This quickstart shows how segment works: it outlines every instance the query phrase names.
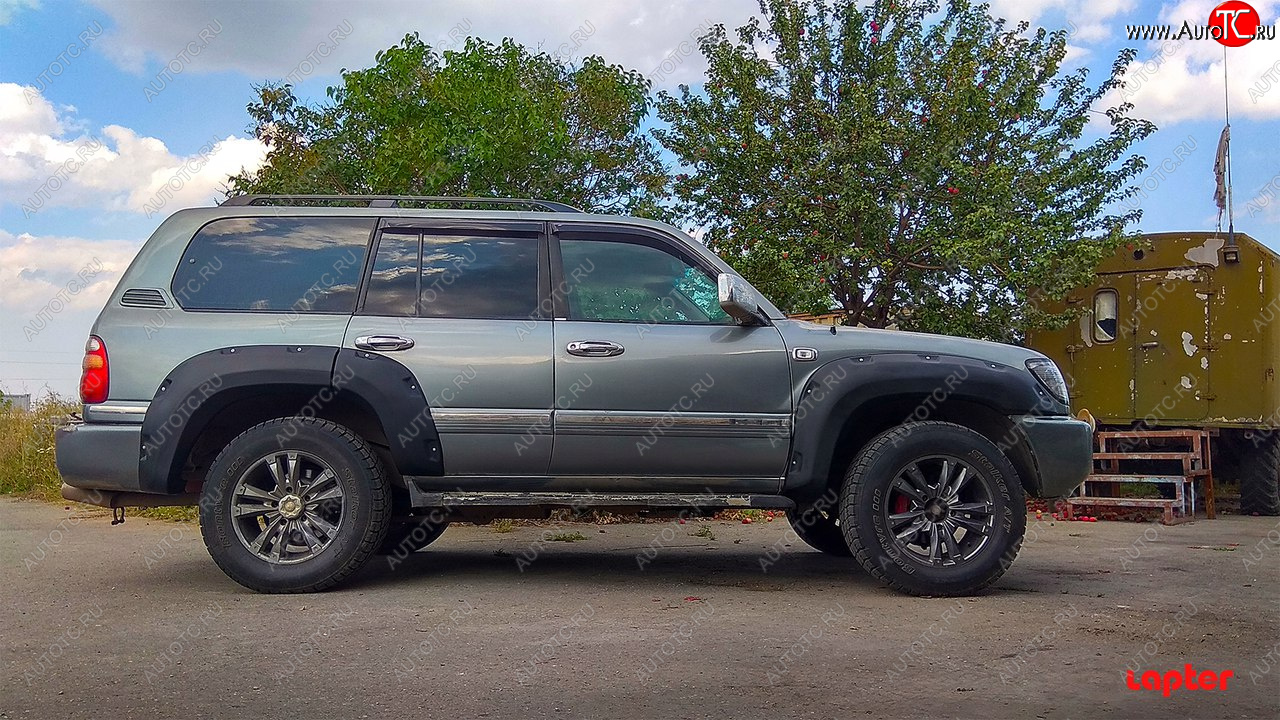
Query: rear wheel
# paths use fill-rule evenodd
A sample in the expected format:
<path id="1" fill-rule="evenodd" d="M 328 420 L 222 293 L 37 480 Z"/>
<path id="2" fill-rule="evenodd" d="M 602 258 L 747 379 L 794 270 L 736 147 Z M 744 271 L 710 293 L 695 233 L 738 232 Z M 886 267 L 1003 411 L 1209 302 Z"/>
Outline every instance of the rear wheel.
<path id="1" fill-rule="evenodd" d="M 391 525 L 384 541 L 377 551 L 378 555 L 393 555 L 401 558 L 428 546 L 442 535 L 449 525 L 447 521 L 429 516 L 415 522 L 398 522 Z"/>
<path id="2" fill-rule="evenodd" d="M 1257 431 L 1254 435 L 1236 444 L 1237 450 L 1236 458 L 1239 468 L 1241 513 L 1272 516 L 1280 515 L 1280 431 Z"/>
<path id="3" fill-rule="evenodd" d="M 391 507 L 389 486 L 380 462 L 367 443 L 344 426 L 313 418 L 294 417 L 272 420 L 250 428 L 230 442 L 212 463 L 204 486 L 200 506 L 201 531 L 207 548 L 218 566 L 235 581 L 258 592 L 279 593 L 319 591 L 334 586 L 359 569 L 385 538 Z"/>
<path id="4" fill-rule="evenodd" d="M 1025 496 L 1015 469 L 1001 451 L 982 435 L 958 425 L 940 422 L 920 422 L 904 424 L 873 439 L 851 463 L 842 488 L 840 508 L 841 526 L 850 549 L 861 565 L 872 575 L 898 590 L 918 595 L 946 596 L 972 594 L 995 582 L 1012 563 L 1020 547 L 1026 527 Z"/>
<path id="5" fill-rule="evenodd" d="M 812 548 L 833 556 L 848 557 L 852 555 L 839 523 L 839 517 L 836 508 L 823 509 L 816 507 L 810 507 L 803 510 L 792 510 L 786 515 L 796 535 Z"/>

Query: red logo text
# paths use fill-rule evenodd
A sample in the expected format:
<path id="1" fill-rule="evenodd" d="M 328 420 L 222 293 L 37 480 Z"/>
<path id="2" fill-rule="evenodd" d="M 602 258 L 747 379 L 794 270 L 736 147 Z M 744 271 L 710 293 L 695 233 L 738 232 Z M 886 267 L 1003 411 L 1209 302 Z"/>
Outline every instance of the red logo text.
<path id="1" fill-rule="evenodd" d="M 1208 25 L 1212 37 L 1225 46 L 1232 47 L 1240 47 L 1253 40 L 1262 19 L 1254 8 L 1241 0 L 1226 0 L 1213 9 L 1210 14 Z"/>
<path id="2" fill-rule="evenodd" d="M 1156 671 L 1147 671 L 1142 673 L 1140 678 L 1136 678 L 1133 670 L 1126 670 L 1126 684 L 1129 689 L 1137 691 L 1160 691 L 1164 697 L 1169 697 L 1173 691 L 1178 689 L 1195 690 L 1227 690 L 1228 681 L 1236 674 L 1231 670 L 1225 670 L 1220 673 L 1212 671 L 1195 672 L 1191 663 L 1186 663 L 1184 671 L 1170 670 L 1162 674 Z"/>

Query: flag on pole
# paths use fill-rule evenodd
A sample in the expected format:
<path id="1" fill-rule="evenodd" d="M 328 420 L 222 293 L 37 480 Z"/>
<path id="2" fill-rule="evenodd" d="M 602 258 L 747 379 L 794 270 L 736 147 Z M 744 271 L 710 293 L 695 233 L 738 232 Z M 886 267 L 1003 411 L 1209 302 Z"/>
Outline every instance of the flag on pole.
<path id="1" fill-rule="evenodd" d="M 1226 209 L 1227 201 L 1227 159 L 1230 134 L 1230 128 L 1227 124 L 1222 131 L 1218 143 L 1213 167 L 1216 181 L 1214 199 L 1220 213 Z"/>

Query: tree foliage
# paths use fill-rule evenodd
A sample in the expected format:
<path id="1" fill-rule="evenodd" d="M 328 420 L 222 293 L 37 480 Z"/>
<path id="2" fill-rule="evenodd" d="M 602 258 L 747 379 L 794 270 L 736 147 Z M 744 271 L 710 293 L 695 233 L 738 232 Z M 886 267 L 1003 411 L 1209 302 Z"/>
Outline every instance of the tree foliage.
<path id="1" fill-rule="evenodd" d="M 1089 279 L 1101 258 L 1111 253 L 1139 212 L 1112 214 L 1109 208 L 1135 190 L 1130 183 L 1146 166 L 1142 158 L 1125 154 L 1155 126 L 1129 116 L 1129 104 L 1106 112 L 1109 128 L 1099 134 L 1088 127 L 1091 106 L 1118 82 L 1132 51 L 1121 52 L 1108 79 L 1091 87 L 1084 69 L 1064 73 L 1068 34 L 1008 25 L 964 0 L 953 0 L 944 7 L 919 0 L 880 0 L 865 8 L 849 3 L 761 0 L 764 22 L 752 20 L 732 40 L 721 25 L 703 38 L 701 48 L 709 63 L 706 92 L 660 93 L 659 115 L 669 126 L 656 136 L 690 171 L 676 177 L 675 189 L 687 221 L 706 230 L 706 242 L 782 306 L 791 311 L 825 311 L 836 305 L 850 324 L 899 327 L 1009 340 L 1023 329 L 1055 321 L 1037 309 L 1041 297 L 1058 297 Z"/>
<path id="2" fill-rule="evenodd" d="M 469 37 L 462 49 L 439 52 L 412 34 L 396 46 L 377 54 L 374 67 L 342 73 L 341 84 L 328 88 L 328 102 L 317 108 L 300 102 L 289 85 L 262 85 L 248 110 L 256 122 L 255 135 L 270 146 L 263 168 L 231 178 L 232 193 L 316 193 L 542 197 L 598 211 L 656 215 L 668 180 L 657 150 L 639 128 L 649 109 L 649 81 L 641 75 L 590 56 L 575 68 L 546 53 L 533 52 L 507 39 L 497 45 Z"/>

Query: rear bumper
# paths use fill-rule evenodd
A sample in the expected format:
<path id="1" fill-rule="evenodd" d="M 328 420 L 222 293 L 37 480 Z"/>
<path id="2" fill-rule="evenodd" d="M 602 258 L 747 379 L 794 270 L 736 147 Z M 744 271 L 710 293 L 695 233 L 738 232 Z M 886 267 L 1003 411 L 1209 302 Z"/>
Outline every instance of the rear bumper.
<path id="1" fill-rule="evenodd" d="M 1025 437 L 1038 471 L 1039 497 L 1061 497 L 1069 495 L 1082 484 L 1093 468 L 1093 449 L 1092 430 L 1088 423 L 1065 416 L 1040 417 L 1036 416 L 1025 416 L 1015 419 Z"/>
<path id="2" fill-rule="evenodd" d="M 81 489 L 126 492 L 140 492 L 139 460 L 141 443 L 141 424 L 109 424 L 76 422 L 59 428 L 56 432 L 56 461 L 58 470 L 65 484 Z"/>

